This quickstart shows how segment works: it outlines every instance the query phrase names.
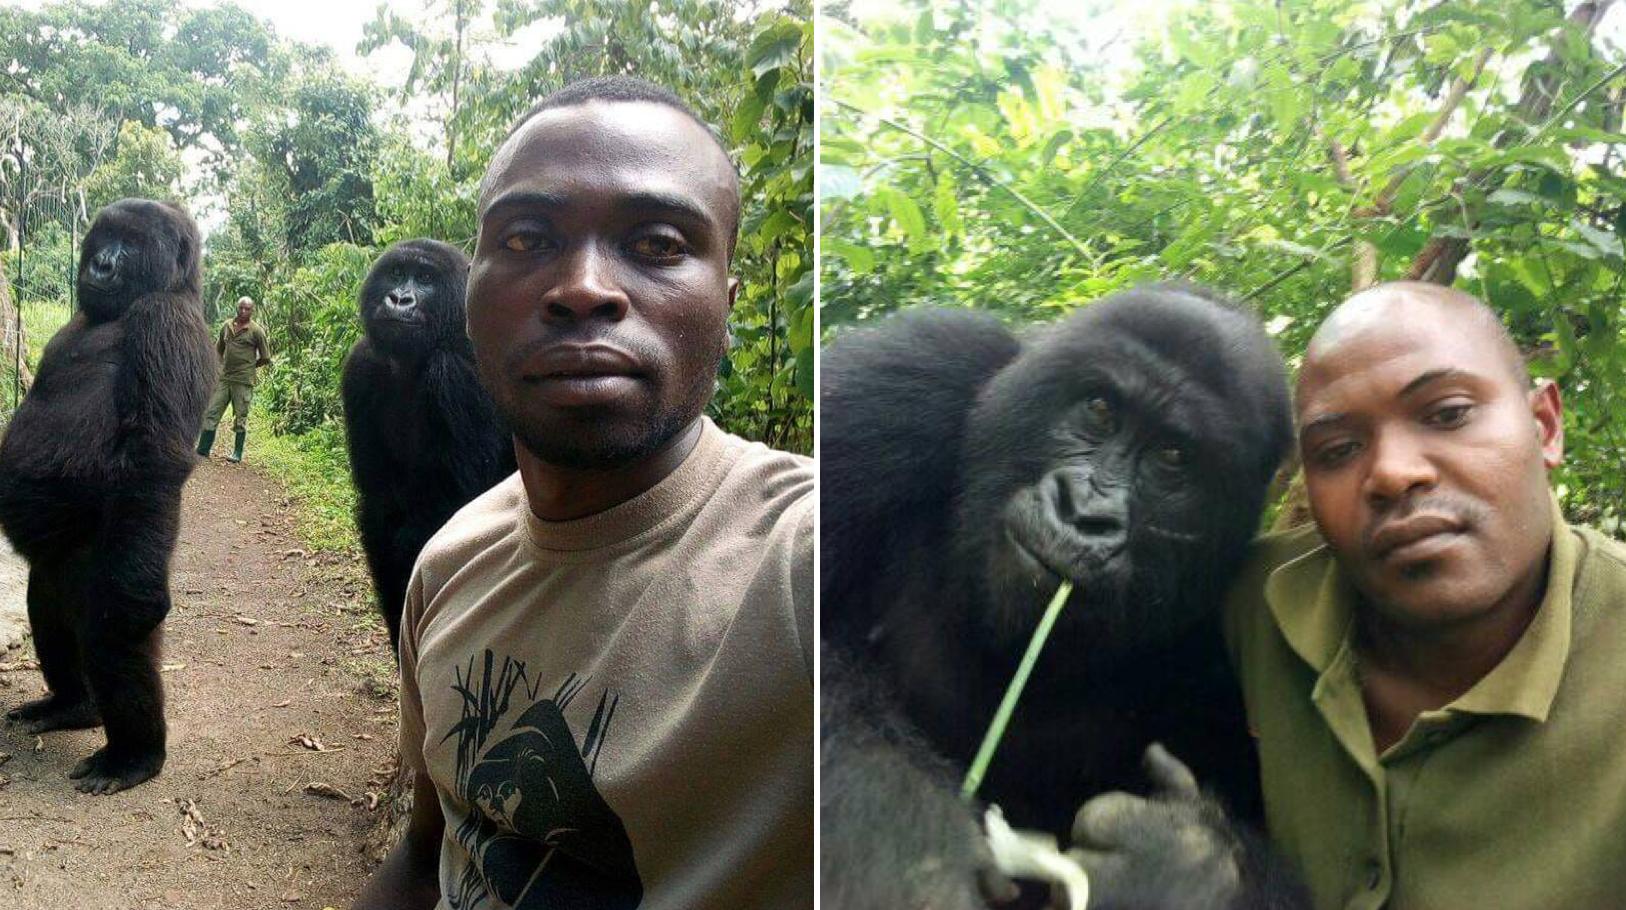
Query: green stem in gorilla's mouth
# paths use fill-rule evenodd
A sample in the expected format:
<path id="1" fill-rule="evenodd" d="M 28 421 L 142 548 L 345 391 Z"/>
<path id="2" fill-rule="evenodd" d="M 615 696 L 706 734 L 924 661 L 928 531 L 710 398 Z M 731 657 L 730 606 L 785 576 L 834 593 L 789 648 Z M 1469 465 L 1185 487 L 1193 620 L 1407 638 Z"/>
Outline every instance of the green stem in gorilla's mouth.
<path id="1" fill-rule="evenodd" d="M 975 796 L 1037 660 L 1063 606 L 1072 592 L 1073 586 L 1070 581 L 1063 580 L 1044 613 L 1031 639 L 962 784 L 961 796 L 968 801 Z"/>

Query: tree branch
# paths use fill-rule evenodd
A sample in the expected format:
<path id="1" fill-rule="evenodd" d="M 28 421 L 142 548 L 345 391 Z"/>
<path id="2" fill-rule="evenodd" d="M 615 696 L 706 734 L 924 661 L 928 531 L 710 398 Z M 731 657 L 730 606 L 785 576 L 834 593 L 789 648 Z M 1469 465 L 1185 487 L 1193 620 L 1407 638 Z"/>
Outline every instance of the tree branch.
<path id="1" fill-rule="evenodd" d="M 885 126 L 913 137 L 946 154 L 989 184 L 1002 190 L 1010 195 L 1074 247 L 1079 253 L 1088 255 L 1088 250 L 1082 242 L 1067 230 L 1051 215 L 1016 189 L 993 175 L 982 165 L 967 158 L 936 140 L 898 122 L 876 115 L 836 98 L 827 98 L 830 102 L 857 115 L 875 120 Z"/>

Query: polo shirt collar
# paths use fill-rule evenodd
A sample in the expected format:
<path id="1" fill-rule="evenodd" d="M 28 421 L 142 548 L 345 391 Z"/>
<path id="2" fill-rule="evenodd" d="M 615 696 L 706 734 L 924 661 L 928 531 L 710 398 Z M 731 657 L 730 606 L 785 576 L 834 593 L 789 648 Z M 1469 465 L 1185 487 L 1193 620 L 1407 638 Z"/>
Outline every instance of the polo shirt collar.
<path id="1" fill-rule="evenodd" d="M 1484 714 L 1510 714 L 1545 721 L 1556 694 L 1571 645 L 1572 600 L 1578 575 L 1580 544 L 1565 522 L 1554 497 L 1553 502 L 1553 540 L 1549 553 L 1548 579 L 1543 600 L 1522 637 L 1495 668 L 1444 710 Z M 1275 621 L 1291 648 L 1320 675 L 1325 674 L 1342 648 L 1352 647 L 1354 608 L 1359 595 L 1340 569 L 1329 547 L 1325 543 L 1274 570 L 1265 583 L 1265 597 Z"/>

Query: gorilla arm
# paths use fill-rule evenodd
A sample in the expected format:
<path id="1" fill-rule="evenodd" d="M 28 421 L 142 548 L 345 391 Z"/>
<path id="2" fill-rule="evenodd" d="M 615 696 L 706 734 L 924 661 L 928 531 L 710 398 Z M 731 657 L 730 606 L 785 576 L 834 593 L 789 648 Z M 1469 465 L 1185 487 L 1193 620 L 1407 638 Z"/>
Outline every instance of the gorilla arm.
<path id="1" fill-rule="evenodd" d="M 456 500 L 448 504 L 448 514 L 491 486 L 493 477 L 505 476 L 515 470 L 512 438 L 480 383 L 474 365 L 468 356 L 452 348 L 434 351 L 425 366 L 424 381 L 436 422 L 443 426 L 447 439 L 456 441 L 440 450 L 450 456 L 445 466 L 453 479 L 452 490 Z"/>
<path id="2" fill-rule="evenodd" d="M 911 733 L 906 722 L 853 666 L 826 647 L 821 658 L 821 877 L 823 905 L 841 910 L 890 910 L 901 907 L 922 907 L 934 910 L 981 910 L 993 901 L 1015 898 L 1015 887 L 995 870 L 973 807 L 958 796 L 954 769 Z"/>
<path id="3" fill-rule="evenodd" d="M 922 310 L 894 316 L 878 327 L 854 330 L 823 355 L 821 423 L 822 543 L 821 776 L 822 882 L 826 905 L 851 910 L 907 906 L 951 910 L 987 906 L 987 896 L 1007 897 L 1011 886 L 994 874 L 974 807 L 959 798 L 956 770 L 918 737 L 885 690 L 888 669 L 865 657 L 867 630 L 897 608 L 883 593 L 895 587 L 886 580 L 910 573 L 911 551 L 936 529 L 948 528 L 964 420 L 985 381 L 1016 356 L 1019 343 L 996 319 L 970 311 Z"/>
<path id="4" fill-rule="evenodd" d="M 196 297 L 156 291 L 139 297 L 120 320 L 124 333 L 117 392 L 121 429 L 121 452 L 125 459 L 137 459 L 143 471 L 165 468 L 179 471 L 183 480 L 193 464 L 192 446 L 216 380 L 216 359 L 210 349 L 209 333 Z"/>
<path id="5" fill-rule="evenodd" d="M 358 491 L 358 526 L 363 539 L 363 548 L 370 561 L 386 551 L 393 535 L 377 536 L 377 530 L 395 527 L 404 516 L 394 514 L 396 480 L 388 469 L 390 447 L 379 418 L 385 411 L 377 400 L 391 389 L 388 363 L 373 348 L 365 336 L 355 346 L 345 360 L 342 370 L 341 389 L 348 449 L 353 481 Z M 381 566 L 372 565 L 373 578 L 379 578 Z"/>

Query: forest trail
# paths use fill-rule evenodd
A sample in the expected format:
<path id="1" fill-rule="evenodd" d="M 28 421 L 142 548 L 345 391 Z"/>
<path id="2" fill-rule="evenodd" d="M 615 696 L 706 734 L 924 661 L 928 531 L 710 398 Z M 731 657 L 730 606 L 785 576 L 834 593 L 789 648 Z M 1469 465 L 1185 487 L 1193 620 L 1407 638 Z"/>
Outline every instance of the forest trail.
<path id="1" fill-rule="evenodd" d="M 397 723 L 388 639 L 373 612 L 364 568 L 352 559 L 307 557 L 294 534 L 287 497 L 278 485 L 252 468 L 215 459 L 200 466 L 186 487 L 180 543 L 175 554 L 163 666 L 169 728 L 169 759 L 160 777 L 128 791 L 98 798 L 76 792 L 65 773 L 104 741 L 100 729 L 31 736 L 0 722 L 0 794 L 0 910 L 229 910 L 347 907 L 370 870 L 383 810 L 368 808 L 387 787 Z M 17 557 L 0 546 L 0 714 L 44 691 L 30 644 L 4 651 L 5 614 L 22 598 Z"/>

